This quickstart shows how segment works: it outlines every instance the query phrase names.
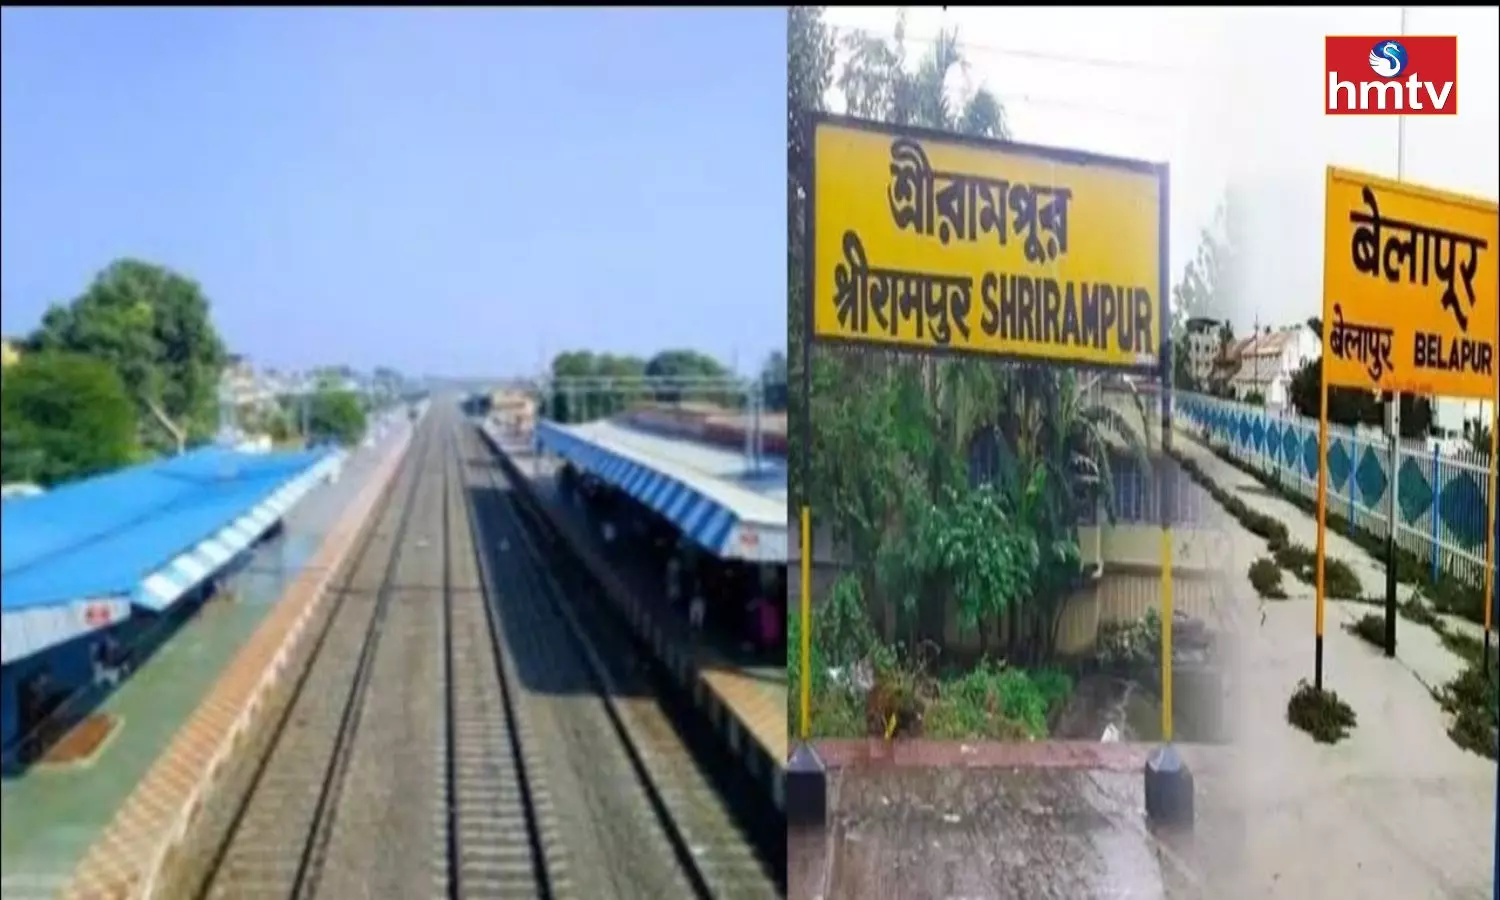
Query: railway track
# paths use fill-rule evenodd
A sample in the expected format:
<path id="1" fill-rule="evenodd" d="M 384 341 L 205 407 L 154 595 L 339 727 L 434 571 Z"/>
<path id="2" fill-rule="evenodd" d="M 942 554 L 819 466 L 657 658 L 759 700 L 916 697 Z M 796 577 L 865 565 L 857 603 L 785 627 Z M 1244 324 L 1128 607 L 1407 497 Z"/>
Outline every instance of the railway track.
<path id="1" fill-rule="evenodd" d="M 785 890 L 736 822 L 729 805 L 675 728 L 670 710 L 654 700 L 630 650 L 582 622 L 592 614 L 548 570 L 558 562 L 525 518 L 491 458 L 455 410 L 438 403 L 420 426 L 387 502 L 347 570 L 303 671 L 199 896 L 204 898 L 313 897 L 581 898 L 653 896 L 774 897 Z"/>
<path id="2" fill-rule="evenodd" d="M 383 618 L 388 609 L 393 576 L 423 482 L 423 466 L 433 444 L 430 428 L 419 427 L 377 525 L 365 534 L 355 560 L 345 574 L 324 627 L 272 739 L 271 748 L 255 772 L 248 795 L 231 820 L 228 839 L 222 847 L 200 896 L 211 898 L 277 898 L 314 896 L 335 804 L 370 680 L 370 670 Z"/>
<path id="3" fill-rule="evenodd" d="M 717 739 L 710 731 L 683 724 L 696 715 L 663 696 L 663 679 L 627 637 L 614 611 L 606 608 L 596 586 L 514 491 L 475 427 L 465 426 L 464 437 L 472 462 L 466 477 L 489 501 L 478 505 L 474 534 L 499 552 L 493 554 L 501 621 L 513 620 L 548 640 L 543 650 L 556 659 L 569 659 L 599 698 L 598 726 L 616 739 L 614 745 L 639 786 L 636 799 L 643 807 L 632 819 L 653 824 L 671 853 L 677 887 L 662 886 L 670 895 L 724 898 L 770 898 L 785 894 L 785 859 L 784 826 L 771 830 L 738 814 L 751 787 L 714 778 L 713 771 L 734 772 L 737 767 L 715 754 Z M 644 842 L 644 828 L 635 839 Z"/>
<path id="4" fill-rule="evenodd" d="M 446 855 L 448 866 L 444 895 L 456 898 L 568 897 L 575 895 L 567 868 L 567 849 L 559 838 L 544 768 L 534 757 L 535 743 L 524 720 L 517 713 L 517 674 L 503 647 L 504 640 L 477 574 L 476 549 L 471 540 L 450 540 L 452 535 L 469 535 L 472 523 L 461 476 L 445 483 L 444 506 L 446 561 L 444 584 L 447 597 L 447 739 L 445 746 Z M 457 449 L 444 459 L 456 474 L 463 464 Z"/>

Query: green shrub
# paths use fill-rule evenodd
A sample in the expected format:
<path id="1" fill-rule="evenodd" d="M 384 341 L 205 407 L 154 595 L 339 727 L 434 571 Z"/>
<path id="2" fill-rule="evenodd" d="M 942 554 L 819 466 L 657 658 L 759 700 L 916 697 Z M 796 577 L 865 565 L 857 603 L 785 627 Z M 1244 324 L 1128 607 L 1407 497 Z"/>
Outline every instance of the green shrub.
<path id="1" fill-rule="evenodd" d="M 1282 548 L 1274 553 L 1274 557 L 1278 565 L 1290 573 L 1299 580 L 1310 584 L 1314 582 L 1316 570 L 1316 554 L 1304 546 L 1297 544 L 1292 544 Z"/>
<path id="2" fill-rule="evenodd" d="M 1272 559 L 1263 557 L 1256 560 L 1250 565 L 1248 573 L 1249 579 L 1259 595 L 1269 599 L 1284 599 L 1286 595 L 1281 585 L 1281 570 Z"/>
<path id="3" fill-rule="evenodd" d="M 1333 599 L 1360 600 L 1362 587 L 1357 575 L 1348 564 L 1336 558 L 1329 557 L 1325 559 L 1324 583 L 1326 596 Z M 1275 562 L 1305 584 L 1316 585 L 1316 553 L 1302 545 L 1290 544 L 1274 552 Z"/>
<path id="4" fill-rule="evenodd" d="M 1144 616 L 1133 621 L 1103 623 L 1100 627 L 1096 647 L 1096 660 L 1106 668 L 1134 669 L 1154 665 L 1160 660 L 1161 618 L 1156 609 L 1148 609 Z"/>
<path id="5" fill-rule="evenodd" d="M 1204 473 L 1196 461 L 1189 459 L 1174 450 L 1173 457 L 1194 482 L 1203 488 L 1237 521 L 1249 531 L 1266 540 L 1273 551 L 1286 546 L 1289 541 L 1289 534 L 1284 523 L 1252 509 L 1241 499 L 1226 491 Z"/>
<path id="6" fill-rule="evenodd" d="M 1350 565 L 1341 560 L 1334 558 L 1325 558 L 1324 567 L 1324 587 L 1326 596 L 1335 599 L 1346 599 L 1359 597 L 1362 591 L 1362 586 L 1358 577 Z"/>
<path id="7" fill-rule="evenodd" d="M 1290 724 L 1308 733 L 1316 742 L 1332 744 L 1344 739 L 1357 724 L 1357 717 L 1354 711 L 1331 690 L 1320 690 L 1302 679 L 1289 700 L 1287 717 Z"/>
<path id="8" fill-rule="evenodd" d="M 1047 670 L 1032 673 L 983 660 L 974 670 L 939 685 L 937 696 L 928 703 L 923 715 L 923 731 L 927 736 L 938 739 L 986 738 L 999 740 L 1046 737 L 1050 722 L 1066 702 L 1072 690 L 1072 679 L 1064 673 Z"/>
<path id="9" fill-rule="evenodd" d="M 1369 612 L 1352 623 L 1345 625 L 1346 630 L 1377 648 L 1383 648 L 1385 641 L 1385 616 Z"/>
<path id="10" fill-rule="evenodd" d="M 1395 550 L 1397 578 L 1399 583 L 1422 586 L 1436 611 L 1456 615 L 1480 625 L 1484 620 L 1483 584 L 1472 584 L 1447 572 L 1440 572 L 1434 581 L 1430 562 L 1422 560 L 1410 551 L 1398 546 Z M 1386 539 L 1361 526 L 1351 527 L 1348 519 L 1330 507 L 1325 513 L 1325 528 L 1345 535 L 1368 553 L 1373 560 L 1383 565 L 1388 564 L 1388 549 Z M 1267 475 L 1235 458 L 1222 448 L 1215 447 L 1211 450 L 1218 458 L 1255 478 L 1282 499 L 1310 515 L 1316 515 L 1316 503 L 1296 491 L 1285 488 Z M 1194 466 L 1190 474 L 1199 470 Z"/>
<path id="11" fill-rule="evenodd" d="M 1500 751 L 1497 745 L 1497 735 L 1500 731 L 1500 653 L 1493 647 L 1486 660 L 1480 645 L 1461 673 L 1452 681 L 1434 693 L 1444 710 L 1455 717 L 1448 731 L 1450 738 L 1461 747 L 1489 758 L 1495 758 Z"/>
<path id="12" fill-rule="evenodd" d="M 1430 604 L 1415 596 L 1398 604 L 1401 617 L 1434 630 L 1446 648 L 1465 661 L 1466 667 L 1452 682 L 1433 692 L 1444 710 L 1455 718 L 1447 733 L 1456 744 L 1493 759 L 1500 750 L 1500 661 L 1494 651 L 1484 660 L 1482 641 L 1449 628 L 1438 614 L 1459 616 L 1477 624 L 1484 623 L 1484 588 L 1441 571 L 1433 580 L 1431 564 L 1400 546 L 1394 548 L 1397 582 L 1420 587 Z M 1303 683 L 1289 704 L 1288 719 L 1299 727 L 1341 739 L 1355 724 L 1353 712 L 1330 692 L 1322 698 L 1312 697 L 1313 688 Z M 1345 535 L 1381 564 L 1389 566 L 1387 539 L 1360 526 L 1351 527 L 1348 520 L 1333 509 L 1326 509 L 1325 527 Z M 1361 587 L 1353 570 L 1340 560 L 1328 560 L 1325 566 L 1325 588 L 1329 596 L 1383 607 L 1384 598 L 1360 598 Z M 1287 502 L 1311 515 L 1316 515 L 1316 502 L 1286 488 L 1219 448 L 1212 448 L 1216 456 L 1257 479 Z M 1379 646 L 1383 646 L 1383 616 L 1366 615 L 1351 629 L 1367 640 L 1368 620 L 1380 622 Z M 1183 464 L 1196 479 L 1202 475 L 1189 460 Z M 1347 710 L 1347 726 L 1338 728 Z M 1221 502 L 1222 493 L 1209 488 Z"/>

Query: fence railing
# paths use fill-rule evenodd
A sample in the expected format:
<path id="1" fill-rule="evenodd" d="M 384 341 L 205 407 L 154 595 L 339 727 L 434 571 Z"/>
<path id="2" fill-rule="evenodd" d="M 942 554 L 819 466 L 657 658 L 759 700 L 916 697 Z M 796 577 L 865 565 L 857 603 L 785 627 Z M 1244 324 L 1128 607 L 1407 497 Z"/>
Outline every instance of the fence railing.
<path id="1" fill-rule="evenodd" d="M 1396 491 L 1398 545 L 1427 562 L 1433 578 L 1445 571 L 1476 584 L 1483 580 L 1489 463 L 1488 454 L 1466 449 L 1444 451 L 1421 440 L 1401 440 L 1394 462 L 1389 439 L 1330 423 L 1327 461 L 1328 510 L 1382 538 L 1389 534 L 1389 492 Z M 1316 500 L 1318 468 L 1318 421 L 1292 412 L 1279 412 L 1232 400 L 1181 392 L 1175 397 L 1175 426 L 1208 442 L 1272 481 L 1311 500 Z"/>

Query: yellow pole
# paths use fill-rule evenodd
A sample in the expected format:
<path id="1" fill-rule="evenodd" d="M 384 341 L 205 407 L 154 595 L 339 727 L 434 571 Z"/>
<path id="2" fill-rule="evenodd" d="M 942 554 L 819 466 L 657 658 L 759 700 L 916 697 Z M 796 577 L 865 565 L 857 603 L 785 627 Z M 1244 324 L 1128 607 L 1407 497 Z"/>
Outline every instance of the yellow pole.
<path id="1" fill-rule="evenodd" d="M 800 556 L 801 570 L 800 627 L 801 635 L 800 660 L 801 682 L 800 709 L 800 724 L 799 733 L 802 740 L 807 741 L 810 735 L 811 647 L 812 544 L 810 522 L 810 506 L 802 505 L 800 512 L 801 551 Z"/>
<path id="2" fill-rule="evenodd" d="M 1492 407 L 1491 428 L 1489 444 L 1489 486 L 1487 500 L 1487 520 L 1488 526 L 1486 542 L 1485 573 L 1485 615 L 1484 620 L 1485 642 L 1488 646 L 1490 632 L 1493 628 L 1494 548 L 1496 505 L 1497 470 L 1496 466 L 1497 432 L 1500 428 L 1500 403 L 1496 403 L 1492 397 Z M 1484 660 L 1484 666 L 1488 667 L 1488 661 Z"/>
<path id="3" fill-rule="evenodd" d="M 1326 599 L 1325 590 L 1326 528 L 1329 388 L 1329 355 L 1327 351 L 1332 325 L 1331 308 L 1334 302 L 1330 286 L 1331 266 L 1324 260 L 1320 346 L 1319 425 L 1318 455 L 1317 459 L 1315 597 L 1315 669 L 1314 686 L 1320 692 L 1323 688 L 1323 661 Z M 1325 208 L 1332 194 L 1333 169 L 1330 165 L 1325 172 Z M 1394 530 L 1398 523 L 1391 521 L 1390 526 Z"/>
<path id="4" fill-rule="evenodd" d="M 1161 533 L 1162 599 L 1162 618 L 1161 633 L 1162 721 L 1163 741 L 1169 743 L 1173 740 L 1173 652 L 1173 613 L 1174 607 L 1172 565 L 1172 533 L 1170 525 L 1164 524 Z M 1170 516 L 1173 511 L 1166 511 L 1163 516 Z"/>

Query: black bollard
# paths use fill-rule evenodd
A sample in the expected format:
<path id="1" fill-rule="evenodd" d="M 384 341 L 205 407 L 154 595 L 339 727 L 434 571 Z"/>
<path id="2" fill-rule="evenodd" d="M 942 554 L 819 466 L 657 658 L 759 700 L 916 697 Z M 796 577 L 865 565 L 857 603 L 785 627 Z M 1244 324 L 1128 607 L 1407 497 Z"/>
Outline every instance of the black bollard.
<path id="1" fill-rule="evenodd" d="M 1168 744 L 1158 748 L 1148 757 L 1144 770 L 1144 783 L 1147 819 L 1151 824 L 1173 828 L 1192 829 L 1194 822 L 1194 786 L 1193 777 L 1186 764 L 1173 745 Z"/>
<path id="2" fill-rule="evenodd" d="M 799 741 L 795 746 L 788 762 L 786 781 L 786 809 L 789 828 L 825 828 L 827 819 L 827 779 L 825 766 L 810 742 Z"/>

